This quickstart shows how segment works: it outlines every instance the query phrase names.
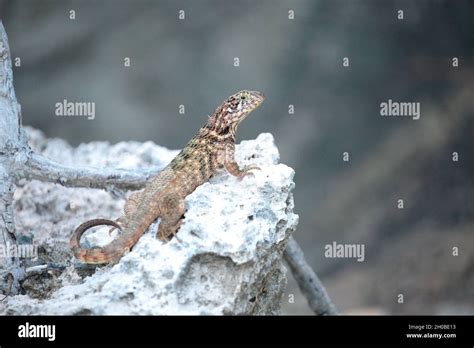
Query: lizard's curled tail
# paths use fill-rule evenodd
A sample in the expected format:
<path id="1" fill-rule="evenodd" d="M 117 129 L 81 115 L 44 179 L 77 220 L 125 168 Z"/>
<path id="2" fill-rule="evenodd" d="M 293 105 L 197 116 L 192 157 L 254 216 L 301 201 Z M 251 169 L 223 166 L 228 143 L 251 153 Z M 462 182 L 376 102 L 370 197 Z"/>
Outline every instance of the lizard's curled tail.
<path id="1" fill-rule="evenodd" d="M 80 245 L 80 241 L 83 234 L 89 229 L 93 227 L 103 225 L 112 226 L 121 230 L 121 226 L 117 222 L 106 219 L 94 219 L 83 223 L 75 229 L 71 237 L 69 245 L 75 257 L 81 262 L 91 264 L 99 264 L 108 263 L 119 259 L 126 252 L 131 248 L 130 242 L 119 237 L 104 247 L 96 247 L 89 249 L 82 248 Z"/>

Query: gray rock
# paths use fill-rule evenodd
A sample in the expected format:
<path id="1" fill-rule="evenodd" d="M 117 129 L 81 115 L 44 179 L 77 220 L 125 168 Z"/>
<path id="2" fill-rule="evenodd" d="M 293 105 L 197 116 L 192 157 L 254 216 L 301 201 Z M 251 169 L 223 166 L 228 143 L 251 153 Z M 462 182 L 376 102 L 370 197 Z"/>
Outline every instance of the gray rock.
<path id="1" fill-rule="evenodd" d="M 260 134 L 255 140 L 245 141 L 237 146 L 236 155 L 239 166 L 258 165 L 262 170 L 240 180 L 222 171 L 186 198 L 187 211 L 184 222 L 176 238 L 166 244 L 154 238 L 158 223 L 153 224 L 133 249 L 116 264 L 96 269 L 95 273 L 82 279 L 71 265 L 60 275 L 61 285 L 42 297 L 26 295 L 13 296 L 4 302 L 3 313 L 11 314 L 277 314 L 286 284 L 285 270 L 281 258 L 289 236 L 296 229 L 298 217 L 293 211 L 294 170 L 283 164 L 278 164 L 279 156 L 272 134 Z M 19 229 L 34 235 L 35 242 L 44 248 L 46 261 L 65 262 L 73 258 L 67 250 L 67 241 L 73 228 L 86 219 L 101 216 L 111 218 L 119 215 L 123 200 L 109 193 L 98 190 L 64 188 L 58 185 L 33 181 L 18 189 L 16 200 Z M 151 165 L 162 166 L 177 153 L 149 143 L 124 142 L 114 145 L 96 142 L 73 148 L 60 140 L 45 141 L 40 134 L 30 130 L 32 145 L 59 162 L 128 168 L 147 167 Z M 104 245 L 112 238 L 104 228 L 84 236 L 84 243 L 91 245 Z"/>

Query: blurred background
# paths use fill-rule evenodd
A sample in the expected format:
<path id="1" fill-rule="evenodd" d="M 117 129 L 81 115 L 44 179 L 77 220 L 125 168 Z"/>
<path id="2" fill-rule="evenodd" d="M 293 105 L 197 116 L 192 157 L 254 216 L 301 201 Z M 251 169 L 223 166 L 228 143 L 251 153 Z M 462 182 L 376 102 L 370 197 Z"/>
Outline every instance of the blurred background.
<path id="1" fill-rule="evenodd" d="M 296 170 L 295 204 L 301 221 L 295 234 L 309 262 L 321 278 L 334 302 L 344 313 L 393 314 L 474 314 L 474 145 L 474 64 L 474 3 L 470 1 L 329 1 L 281 0 L 239 1 L 146 1 L 142 0 L 76 1 L 0 0 L 0 17 L 8 32 L 13 59 L 19 57 L 21 65 L 14 68 L 16 93 L 23 110 L 23 123 L 43 130 L 47 136 L 64 138 L 73 145 L 98 140 L 113 142 L 150 140 L 172 149 L 182 147 L 227 96 L 243 88 L 264 91 L 267 101 L 239 127 L 238 140 L 255 138 L 261 132 L 272 132 L 281 153 L 281 161 Z M 55 117 L 55 104 L 64 100 L 96 103 L 96 119 Z M 380 103 L 389 100 L 421 103 L 421 118 L 416 121 L 408 117 L 380 117 Z M 365 260 L 324 258 L 324 246 L 333 242 L 365 244 Z M 283 308 L 286 314 L 311 314 L 291 275 Z M 404 209 L 397 209 L 397 199 L 404 199 Z M 344 162 L 342 153 L 348 151 L 351 161 Z M 349 57 L 350 67 L 343 67 L 343 57 Z M 453 152 L 459 153 L 459 162 L 452 161 Z M 130 57 L 130 67 L 124 67 L 124 58 Z M 459 67 L 453 67 L 453 56 L 459 59 Z M 179 114 L 179 105 L 185 105 L 185 114 Z M 459 256 L 453 256 L 453 247 L 459 247 Z M 294 105 L 294 114 L 288 113 L 289 105 Z M 398 294 L 403 294 L 404 302 L 398 303 Z M 184 20 L 179 19 L 180 10 L 184 10 Z M 71 10 L 75 11 L 75 20 L 70 19 Z M 234 66 L 236 56 L 240 65 Z"/>

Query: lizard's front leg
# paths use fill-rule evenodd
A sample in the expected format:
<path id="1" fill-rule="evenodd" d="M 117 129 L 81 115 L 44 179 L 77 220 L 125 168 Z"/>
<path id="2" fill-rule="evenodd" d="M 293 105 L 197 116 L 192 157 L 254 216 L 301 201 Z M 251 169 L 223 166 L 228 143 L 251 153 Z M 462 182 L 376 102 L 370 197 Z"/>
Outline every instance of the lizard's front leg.
<path id="1" fill-rule="evenodd" d="M 156 235 L 157 238 L 163 241 L 170 241 L 177 232 L 183 221 L 185 209 L 184 199 L 181 198 L 170 196 L 165 197 L 160 205 L 160 213 L 161 219 Z"/>
<path id="2" fill-rule="evenodd" d="M 226 169 L 230 174 L 235 176 L 241 178 L 247 175 L 253 175 L 252 170 L 260 170 L 261 168 L 257 166 L 251 166 L 244 168 L 246 169 L 241 170 L 236 162 L 232 162 L 226 162 L 224 165 Z"/>
<path id="3" fill-rule="evenodd" d="M 240 169 L 238 165 L 235 160 L 235 147 L 234 145 L 230 145 L 226 147 L 226 149 L 223 164 L 226 169 L 230 174 L 238 177 L 241 178 L 245 176 L 250 174 L 253 175 L 252 170 L 260 170 L 260 167 L 256 166 L 251 166 L 247 167 L 244 169 Z"/>

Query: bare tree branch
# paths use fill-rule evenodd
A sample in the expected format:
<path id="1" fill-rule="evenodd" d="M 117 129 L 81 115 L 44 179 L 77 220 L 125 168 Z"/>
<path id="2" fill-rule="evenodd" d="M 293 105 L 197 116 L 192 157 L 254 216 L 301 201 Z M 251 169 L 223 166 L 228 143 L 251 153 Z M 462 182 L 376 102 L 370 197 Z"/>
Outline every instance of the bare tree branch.
<path id="1" fill-rule="evenodd" d="M 15 228 L 13 208 L 13 195 L 15 191 L 15 183 L 12 172 L 12 164 L 18 160 L 18 153 L 25 148 L 26 141 L 21 128 L 21 110 L 16 98 L 13 86 L 13 79 L 12 66 L 10 56 L 10 50 L 7 36 L 1 21 L 0 22 L 0 228 L 1 238 L 0 243 L 3 247 L 3 250 L 7 251 L 16 246 Z M 0 286 L 7 295 L 10 293 L 16 294 L 19 287 L 18 281 L 21 276 L 22 272 L 21 264 L 19 258 L 2 257 L 0 260 Z"/>
<path id="2" fill-rule="evenodd" d="M 19 165 L 16 169 L 16 174 L 19 178 L 34 179 L 47 182 L 55 182 L 67 187 L 82 187 L 106 189 L 112 187 L 122 189 L 137 190 L 143 187 L 149 178 L 159 172 L 162 168 L 140 171 L 133 171 L 117 169 L 82 167 L 71 167 L 60 164 L 35 153 L 31 153 L 27 161 Z"/>
<path id="3" fill-rule="evenodd" d="M 302 292 L 307 299 L 310 307 L 316 315 L 335 315 L 339 314 L 335 306 L 329 297 L 324 287 L 318 277 L 313 270 L 307 263 L 304 258 L 304 254 L 301 248 L 293 237 L 290 237 L 287 247 L 284 253 L 284 257 L 288 264 Z"/>

